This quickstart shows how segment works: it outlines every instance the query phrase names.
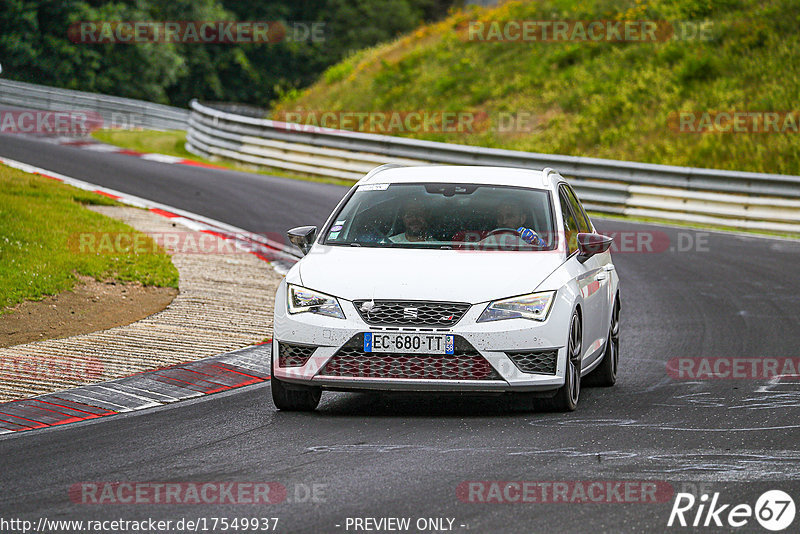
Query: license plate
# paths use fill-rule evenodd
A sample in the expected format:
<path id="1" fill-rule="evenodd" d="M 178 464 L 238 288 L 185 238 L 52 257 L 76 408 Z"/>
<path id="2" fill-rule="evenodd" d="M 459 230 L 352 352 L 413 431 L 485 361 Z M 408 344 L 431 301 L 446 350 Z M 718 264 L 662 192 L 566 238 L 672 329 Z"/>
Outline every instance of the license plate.
<path id="1" fill-rule="evenodd" d="M 442 335 L 407 333 L 374 333 L 366 332 L 364 336 L 364 352 L 405 353 L 454 354 L 454 335 Z"/>

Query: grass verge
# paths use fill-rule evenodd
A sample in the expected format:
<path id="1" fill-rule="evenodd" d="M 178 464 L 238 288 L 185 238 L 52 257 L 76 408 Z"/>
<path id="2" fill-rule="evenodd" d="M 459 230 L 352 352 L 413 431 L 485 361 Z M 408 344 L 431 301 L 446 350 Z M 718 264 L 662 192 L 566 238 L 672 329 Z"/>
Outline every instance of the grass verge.
<path id="1" fill-rule="evenodd" d="M 696 118 L 730 111 L 776 113 L 797 110 L 800 63 L 800 4 L 795 0 L 628 0 L 613 2 L 585 2 L 578 0 L 510 0 L 495 7 L 457 11 L 444 21 L 429 24 L 395 41 L 360 51 L 324 72 L 315 85 L 276 104 L 273 116 L 295 111 L 317 120 L 328 112 L 372 112 L 388 124 L 392 113 L 420 111 L 468 113 L 475 123 L 462 129 L 426 128 L 415 122 L 377 131 L 423 139 L 497 148 L 674 165 L 800 175 L 800 139 L 795 111 L 789 120 L 771 128 L 747 127 L 705 128 L 698 122 L 681 128 L 677 119 L 683 111 Z M 493 40 L 488 33 L 469 34 L 468 28 L 507 28 L 509 23 L 548 21 L 658 21 L 675 27 L 676 35 L 655 41 L 621 41 L 572 38 L 557 40 Z M 364 120 L 365 132 L 374 123 Z"/>
<path id="2" fill-rule="evenodd" d="M 182 158 L 203 163 L 217 165 L 232 170 L 295 179 L 338 185 L 349 187 L 353 185 L 353 181 L 332 178 L 318 177 L 288 172 L 282 169 L 250 166 L 236 163 L 226 160 L 211 160 L 192 154 L 185 149 L 186 131 L 170 131 L 166 132 L 145 130 L 135 131 L 111 130 L 99 130 L 93 133 L 93 137 L 98 141 L 123 148 L 130 149 L 145 153 L 158 153 Z"/>
<path id="3" fill-rule="evenodd" d="M 168 255 L 160 249 L 155 253 L 151 239 L 145 236 L 145 246 L 134 250 L 120 246 L 114 253 L 80 254 L 71 245 L 81 233 L 137 233 L 130 226 L 86 209 L 83 205 L 120 205 L 111 199 L 65 185 L 43 177 L 29 174 L 0 165 L 0 313 L 8 312 L 7 308 L 25 300 L 37 300 L 72 288 L 76 282 L 76 275 L 90 276 L 98 280 L 110 278 L 125 282 L 139 282 L 147 286 L 178 287 L 178 272 Z"/>
<path id="4" fill-rule="evenodd" d="M 211 163 L 188 152 L 185 148 L 186 131 L 165 131 L 143 130 L 134 131 L 122 130 L 103 129 L 93 132 L 92 136 L 98 141 L 109 144 L 145 153 L 156 153 L 163 154 Z"/>

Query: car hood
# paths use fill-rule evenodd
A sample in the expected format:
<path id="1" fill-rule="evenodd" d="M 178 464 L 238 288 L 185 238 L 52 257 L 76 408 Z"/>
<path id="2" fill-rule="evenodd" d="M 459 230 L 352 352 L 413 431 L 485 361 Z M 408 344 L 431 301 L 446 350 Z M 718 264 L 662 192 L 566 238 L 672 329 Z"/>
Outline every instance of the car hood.
<path id="1" fill-rule="evenodd" d="M 564 262 L 563 253 L 546 251 L 474 251 L 323 246 L 316 245 L 298 265 L 301 285 L 348 300 L 363 299 L 398 299 L 454 301 L 478 303 L 531 292 Z"/>

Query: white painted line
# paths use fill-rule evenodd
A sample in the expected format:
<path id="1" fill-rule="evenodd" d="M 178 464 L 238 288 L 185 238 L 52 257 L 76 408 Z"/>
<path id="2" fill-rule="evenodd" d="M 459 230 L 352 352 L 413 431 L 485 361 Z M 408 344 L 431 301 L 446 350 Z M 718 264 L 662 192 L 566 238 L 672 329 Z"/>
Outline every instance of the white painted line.
<path id="1" fill-rule="evenodd" d="M 124 377 L 124 378 L 109 382 L 103 383 L 104 385 L 111 386 L 121 391 L 139 395 L 145 398 L 149 398 L 156 402 L 168 403 L 177 401 L 179 398 L 154 391 L 121 383 L 120 380 L 131 378 L 129 377 Z"/>
<path id="2" fill-rule="evenodd" d="M 82 403 L 93 407 L 108 410 L 113 410 L 119 413 L 123 413 L 135 411 L 135 407 L 122 406 L 107 400 L 92 392 L 84 387 L 53 393 L 55 397 Z"/>
<path id="3" fill-rule="evenodd" d="M 153 399 L 145 397 L 126 391 L 121 388 L 113 387 L 108 387 L 115 385 L 112 383 L 105 384 L 97 384 L 96 387 L 118 396 L 128 396 L 143 402 L 134 409 L 143 409 L 153 407 L 161 406 L 164 404 L 153 400 Z"/>
<path id="4" fill-rule="evenodd" d="M 124 150 L 116 146 L 99 143 L 92 143 L 79 146 L 81 149 L 94 151 L 99 152 L 106 152 L 111 153 L 118 152 Z"/>
<path id="5" fill-rule="evenodd" d="M 140 158 L 143 159 L 163 163 L 167 163 L 174 164 L 182 162 L 184 158 L 162 154 L 152 153 L 141 154 Z"/>

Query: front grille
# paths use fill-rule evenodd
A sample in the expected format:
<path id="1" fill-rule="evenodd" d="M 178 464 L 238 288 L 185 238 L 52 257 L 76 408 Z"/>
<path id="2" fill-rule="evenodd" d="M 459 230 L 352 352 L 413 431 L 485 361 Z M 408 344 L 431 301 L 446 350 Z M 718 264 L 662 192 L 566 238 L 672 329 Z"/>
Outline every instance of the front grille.
<path id="1" fill-rule="evenodd" d="M 463 316 L 470 307 L 469 303 L 447 302 L 379 300 L 372 301 L 363 300 L 354 300 L 353 304 L 364 321 L 371 325 L 382 326 L 418 326 L 449 327 L 455 325 Z M 361 307 L 366 303 L 374 303 L 373 307 L 368 311 Z"/>
<path id="2" fill-rule="evenodd" d="M 540 350 L 536 351 L 505 352 L 507 355 L 523 373 L 556 375 L 557 357 L 558 353 L 557 350 L 551 350 L 543 351 Z"/>
<path id="3" fill-rule="evenodd" d="M 363 351 L 363 334 L 359 334 L 338 351 L 326 364 L 320 372 L 318 376 L 328 376 L 362 378 L 386 378 L 440 380 L 501 380 L 500 376 L 489 363 L 467 342 L 462 338 L 455 336 L 454 354 L 415 354 L 393 353 L 368 353 Z"/>
<path id="4" fill-rule="evenodd" d="M 278 342 L 279 350 L 278 358 L 280 367 L 302 367 L 308 360 L 316 349 L 318 347 L 312 346 L 291 344 L 282 342 Z"/>

